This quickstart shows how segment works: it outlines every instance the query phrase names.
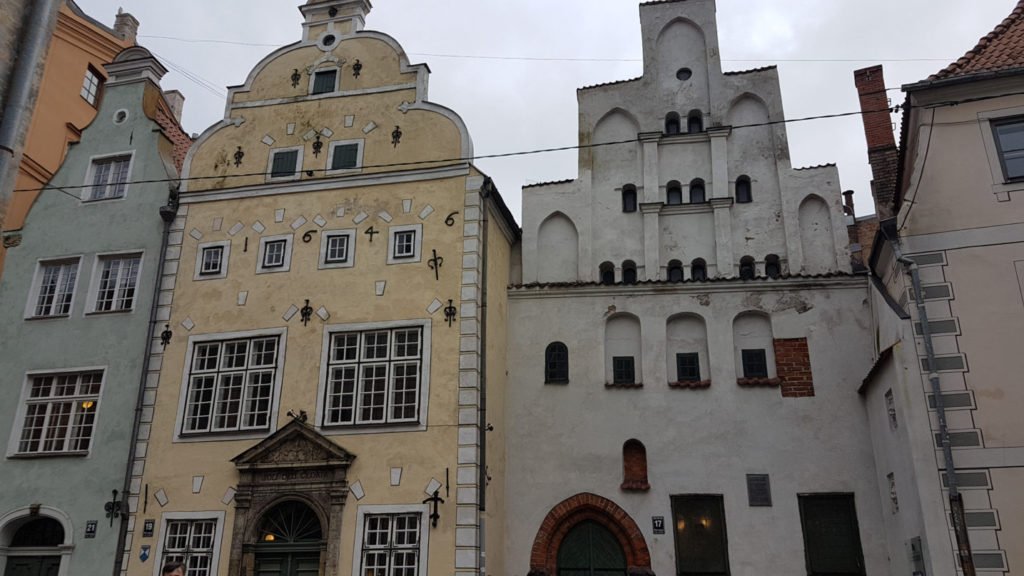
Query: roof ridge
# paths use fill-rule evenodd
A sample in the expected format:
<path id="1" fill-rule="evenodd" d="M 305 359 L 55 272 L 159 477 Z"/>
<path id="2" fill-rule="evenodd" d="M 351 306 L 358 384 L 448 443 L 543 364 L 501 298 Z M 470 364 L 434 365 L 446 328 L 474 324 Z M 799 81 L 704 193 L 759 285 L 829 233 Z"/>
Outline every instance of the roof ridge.
<path id="1" fill-rule="evenodd" d="M 979 39 L 976 45 L 955 61 L 936 73 L 929 76 L 927 80 L 936 80 L 984 72 L 988 72 L 1024 66 L 1024 0 L 1019 0 L 1009 15 L 1005 18 L 990 31 Z M 1003 44 L 1008 44 L 1003 51 Z"/>

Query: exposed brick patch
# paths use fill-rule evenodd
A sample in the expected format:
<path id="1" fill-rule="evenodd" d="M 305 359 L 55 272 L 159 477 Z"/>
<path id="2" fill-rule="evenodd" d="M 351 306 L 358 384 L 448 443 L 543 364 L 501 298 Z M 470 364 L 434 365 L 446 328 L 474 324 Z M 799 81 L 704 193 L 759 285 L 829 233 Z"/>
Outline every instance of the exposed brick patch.
<path id="1" fill-rule="evenodd" d="M 781 383 L 782 396 L 789 398 L 811 397 L 815 396 L 807 338 L 791 338 L 789 339 L 774 339 L 774 348 L 777 373 Z"/>
<path id="2" fill-rule="evenodd" d="M 737 384 L 746 387 L 774 387 L 779 386 L 783 381 L 779 378 L 737 378 Z"/>
<path id="3" fill-rule="evenodd" d="M 632 438 L 623 445 L 623 481 L 620 488 L 625 491 L 646 491 L 651 488 L 648 480 L 646 447 L 639 441 Z"/>
<path id="4" fill-rule="evenodd" d="M 711 380 L 701 380 L 699 381 L 683 381 L 669 382 L 668 384 L 671 389 L 704 389 L 709 388 L 711 384 Z"/>
<path id="5" fill-rule="evenodd" d="M 565 500 L 553 507 L 543 521 L 537 533 L 531 553 L 529 576 L 557 576 L 557 554 L 562 541 L 571 529 L 582 522 L 591 521 L 607 529 L 618 541 L 626 557 L 627 573 L 631 576 L 653 575 L 651 568 L 650 553 L 643 535 L 636 523 L 628 514 L 612 501 L 592 493 L 580 493 Z"/>

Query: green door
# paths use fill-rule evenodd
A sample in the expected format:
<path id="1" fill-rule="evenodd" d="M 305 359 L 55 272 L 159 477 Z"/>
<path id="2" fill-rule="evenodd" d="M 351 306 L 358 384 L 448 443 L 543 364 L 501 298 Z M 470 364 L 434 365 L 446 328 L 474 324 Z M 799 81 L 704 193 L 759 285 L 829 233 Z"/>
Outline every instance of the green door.
<path id="1" fill-rule="evenodd" d="M 626 572 L 625 556 L 621 547 L 613 535 L 603 527 L 593 522 L 583 522 L 570 530 L 560 545 L 557 558 L 558 566 L 558 576 L 624 576 Z"/>
<path id="2" fill-rule="evenodd" d="M 57 576 L 60 564 L 60 557 L 9 557 L 5 572 L 5 576 Z"/>
<path id="3" fill-rule="evenodd" d="M 255 576 L 317 576 L 319 572 L 320 556 L 318 552 L 287 552 L 283 553 L 275 552 L 259 552 L 256 557 Z"/>

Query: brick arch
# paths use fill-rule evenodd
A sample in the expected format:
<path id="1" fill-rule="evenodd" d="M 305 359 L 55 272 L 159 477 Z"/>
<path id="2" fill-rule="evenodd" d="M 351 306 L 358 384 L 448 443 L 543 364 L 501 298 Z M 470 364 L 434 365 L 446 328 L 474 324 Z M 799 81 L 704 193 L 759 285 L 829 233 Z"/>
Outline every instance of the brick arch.
<path id="1" fill-rule="evenodd" d="M 645 539 L 636 523 L 625 511 L 612 501 L 592 493 L 580 493 L 563 501 L 551 509 L 540 526 L 531 552 L 529 576 L 557 576 L 557 555 L 562 542 L 570 530 L 582 522 L 592 521 L 606 529 L 617 539 L 625 554 L 628 576 L 654 576 L 651 566 L 650 555 Z"/>

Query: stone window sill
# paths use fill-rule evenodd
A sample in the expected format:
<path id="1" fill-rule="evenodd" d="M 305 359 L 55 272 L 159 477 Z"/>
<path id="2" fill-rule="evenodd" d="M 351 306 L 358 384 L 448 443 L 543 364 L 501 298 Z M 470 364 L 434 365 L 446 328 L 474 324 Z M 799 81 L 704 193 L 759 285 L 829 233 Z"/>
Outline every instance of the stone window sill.
<path id="1" fill-rule="evenodd" d="M 650 486 L 648 482 L 644 481 L 627 481 L 622 483 L 620 487 L 622 491 L 639 492 L 650 491 Z"/>
<path id="2" fill-rule="evenodd" d="M 736 380 L 738 385 L 746 387 L 776 387 L 781 385 L 782 381 L 780 378 L 740 378 Z"/>
<path id="3" fill-rule="evenodd" d="M 605 385 L 606 389 L 638 389 L 643 387 L 643 383 L 606 383 Z"/>
<path id="4" fill-rule="evenodd" d="M 700 380 L 698 381 L 683 381 L 669 382 L 668 386 L 673 389 L 704 389 L 709 388 L 711 384 L 711 380 Z"/>

